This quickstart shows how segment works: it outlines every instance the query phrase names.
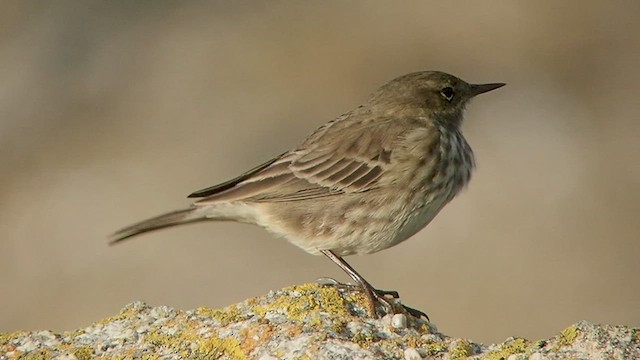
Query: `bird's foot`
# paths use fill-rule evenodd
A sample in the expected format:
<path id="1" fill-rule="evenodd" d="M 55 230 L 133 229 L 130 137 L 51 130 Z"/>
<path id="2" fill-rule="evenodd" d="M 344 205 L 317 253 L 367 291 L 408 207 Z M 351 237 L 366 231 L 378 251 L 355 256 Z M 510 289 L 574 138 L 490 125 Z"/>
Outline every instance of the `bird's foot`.
<path id="1" fill-rule="evenodd" d="M 418 319 L 425 318 L 428 322 L 430 320 L 427 314 L 421 311 L 402 304 L 399 302 L 399 294 L 397 291 L 376 289 L 372 287 L 368 288 L 363 288 L 362 286 L 358 285 L 340 282 L 332 278 L 328 278 L 320 278 L 316 281 L 321 285 L 328 286 L 332 286 L 338 289 L 353 292 L 364 292 L 369 304 L 369 311 L 372 316 L 379 318 L 385 315 L 399 313 L 395 310 L 398 304 L 404 311 L 406 313 Z M 379 307 L 383 307 L 383 314 L 378 311 Z"/>
<path id="2" fill-rule="evenodd" d="M 399 295 L 397 291 L 389 291 L 374 289 L 373 296 L 378 304 L 382 305 L 386 314 L 394 314 L 398 313 L 394 307 L 394 305 L 399 305 L 405 312 L 414 317 L 420 319 L 424 317 L 426 320 L 430 322 L 430 320 L 427 314 L 417 309 L 412 308 L 403 304 L 399 300 Z M 390 296 L 394 300 L 393 303 L 390 300 L 386 295 Z"/>

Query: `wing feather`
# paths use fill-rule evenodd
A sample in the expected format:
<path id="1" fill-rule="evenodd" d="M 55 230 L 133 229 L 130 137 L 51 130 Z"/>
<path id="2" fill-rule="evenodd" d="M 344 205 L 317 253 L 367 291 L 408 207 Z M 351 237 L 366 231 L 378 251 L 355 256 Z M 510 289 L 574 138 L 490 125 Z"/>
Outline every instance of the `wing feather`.
<path id="1" fill-rule="evenodd" d="M 207 196 L 195 203 L 199 205 L 221 201 L 243 201 L 272 202 L 305 200 L 348 193 L 368 191 L 375 188 L 390 165 L 395 142 L 402 137 L 406 127 L 394 125 L 393 118 L 382 118 L 377 121 L 369 121 L 365 124 L 347 116 L 320 128 L 295 150 L 286 153 L 228 182 L 194 193 L 197 196 Z"/>
<path id="2" fill-rule="evenodd" d="M 283 155 L 272 159 L 244 173 L 237 177 L 222 183 L 200 190 L 194 192 L 189 195 L 188 194 L 188 198 L 205 197 L 213 195 L 234 187 L 245 180 L 250 178 L 257 173 L 265 169 L 266 169 Z"/>
<path id="3" fill-rule="evenodd" d="M 346 178 L 354 174 L 355 171 L 364 165 L 359 162 L 354 161 L 350 161 L 347 165 L 340 170 L 335 172 L 327 177 L 327 180 L 333 183 L 339 184 L 343 184 L 342 181 Z"/>

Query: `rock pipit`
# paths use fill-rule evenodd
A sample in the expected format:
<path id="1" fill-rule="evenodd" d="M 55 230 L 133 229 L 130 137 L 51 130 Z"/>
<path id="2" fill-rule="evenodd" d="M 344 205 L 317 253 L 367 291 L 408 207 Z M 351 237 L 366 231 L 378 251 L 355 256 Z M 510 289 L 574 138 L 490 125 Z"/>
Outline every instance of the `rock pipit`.
<path id="1" fill-rule="evenodd" d="M 298 146 L 226 182 L 192 193 L 189 197 L 199 199 L 188 208 L 161 215 L 125 228 L 114 234 L 112 244 L 145 232 L 176 225 L 207 220 L 244 222 L 259 225 L 314 255 L 323 254 L 339 266 L 361 286 L 369 301 L 369 310 L 373 316 L 379 316 L 377 304 L 382 306 L 385 314 L 395 311 L 383 291 L 377 290 L 341 258 L 345 255 L 374 253 L 402 242 L 426 226 L 447 203 L 469 182 L 474 165 L 473 152 L 461 132 L 464 108 L 472 97 L 504 86 L 500 83 L 473 85 L 446 73 L 429 71 L 412 73 L 394 79 L 373 93 L 365 103 L 320 127 Z"/>

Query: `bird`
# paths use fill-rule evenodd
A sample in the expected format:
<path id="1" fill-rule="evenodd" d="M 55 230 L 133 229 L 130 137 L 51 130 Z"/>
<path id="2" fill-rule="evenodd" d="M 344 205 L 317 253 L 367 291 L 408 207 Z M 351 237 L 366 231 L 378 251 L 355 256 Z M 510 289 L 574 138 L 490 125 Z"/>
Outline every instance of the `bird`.
<path id="1" fill-rule="evenodd" d="M 372 254 L 403 242 L 428 225 L 439 212 L 469 183 L 475 164 L 473 152 L 461 131 L 466 104 L 475 96 L 503 87 L 504 83 L 470 84 L 453 75 L 438 71 L 418 71 L 395 78 L 372 93 L 364 103 L 321 126 L 297 146 L 225 182 L 192 193 L 187 197 L 197 199 L 188 207 L 148 219 L 124 228 L 113 234 L 110 243 L 114 244 L 144 233 L 173 226 L 204 221 L 233 221 L 258 225 L 313 255 L 324 255 L 346 272 L 365 295 L 369 314 L 375 318 L 396 312 L 387 295 L 398 297 L 397 292 L 377 290 L 344 260 L 344 256 Z M 413 316 L 427 315 L 420 311 L 405 307 Z"/>

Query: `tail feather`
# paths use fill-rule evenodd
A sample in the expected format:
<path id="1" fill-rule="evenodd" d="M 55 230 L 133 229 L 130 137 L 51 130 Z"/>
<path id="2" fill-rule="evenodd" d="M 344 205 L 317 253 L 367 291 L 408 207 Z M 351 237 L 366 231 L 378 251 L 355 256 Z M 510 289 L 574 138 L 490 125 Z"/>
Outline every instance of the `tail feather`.
<path id="1" fill-rule="evenodd" d="M 207 214 L 204 208 L 194 207 L 178 210 L 145 220 L 122 229 L 113 234 L 109 244 L 112 245 L 132 237 L 148 232 L 161 229 L 168 227 L 196 222 L 200 221 L 207 220 Z"/>

